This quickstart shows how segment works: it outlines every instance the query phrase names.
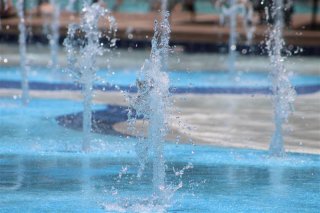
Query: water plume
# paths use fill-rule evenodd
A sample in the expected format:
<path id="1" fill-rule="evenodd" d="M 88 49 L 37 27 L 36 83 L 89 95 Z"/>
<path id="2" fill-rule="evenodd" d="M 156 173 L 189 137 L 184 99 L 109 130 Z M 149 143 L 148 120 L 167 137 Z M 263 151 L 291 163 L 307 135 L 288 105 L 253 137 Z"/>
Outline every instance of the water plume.
<path id="1" fill-rule="evenodd" d="M 52 19 L 51 22 L 50 27 L 51 31 L 49 43 L 50 43 L 51 57 L 51 66 L 54 71 L 57 70 L 59 61 L 58 62 L 59 40 L 60 34 L 59 36 L 60 20 L 60 5 L 55 1 L 57 0 L 50 0 L 50 4 L 53 5 Z"/>
<path id="2" fill-rule="evenodd" d="M 293 105 L 296 95 L 295 90 L 291 84 L 289 78 L 289 73 L 285 66 L 285 57 L 282 56 L 282 52 L 284 47 L 284 42 L 282 33 L 284 24 L 283 23 L 283 0 L 274 1 L 273 8 L 273 14 L 275 22 L 270 32 L 268 41 L 267 46 L 269 53 L 270 62 L 272 66 L 272 69 L 270 75 L 272 82 L 273 101 L 275 130 L 271 141 L 269 149 L 270 155 L 275 156 L 283 156 L 285 153 L 283 137 L 283 123 L 288 121 L 289 116 L 293 113 Z"/>
<path id="3" fill-rule="evenodd" d="M 246 33 L 247 42 L 246 43 L 247 45 L 251 45 L 255 28 L 253 25 L 253 9 L 251 3 L 240 3 L 235 0 L 229 0 L 229 8 L 223 7 L 220 16 L 220 24 L 225 24 L 225 17 L 229 17 L 229 32 L 228 51 L 229 55 L 228 56 L 228 70 L 231 75 L 233 75 L 236 73 L 236 69 L 237 49 L 237 39 L 238 35 L 237 30 L 237 18 L 239 14 L 242 18 L 243 27 Z"/>
<path id="4" fill-rule="evenodd" d="M 99 29 L 99 22 L 101 18 L 105 18 L 109 21 L 110 27 L 108 33 L 117 31 L 116 30 L 115 20 L 109 12 L 96 3 L 91 5 L 85 2 L 83 10 L 83 15 L 80 26 L 73 24 L 69 26 L 68 35 L 64 42 L 64 46 L 66 47 L 68 60 L 68 68 L 66 70 L 75 81 L 82 85 L 82 89 L 84 106 L 83 117 L 83 135 L 82 150 L 86 152 L 90 150 L 90 146 L 92 125 L 92 110 L 93 88 L 93 83 L 97 80 L 96 73 L 98 69 L 97 64 L 97 57 L 103 55 L 106 49 L 103 48 L 103 44 L 99 42 L 102 35 Z M 113 46 L 112 39 L 110 46 Z M 113 33 L 110 35 L 114 37 Z"/>
<path id="5" fill-rule="evenodd" d="M 167 73 L 170 32 L 169 17 L 169 13 L 167 10 L 167 1 L 162 1 L 162 18 L 160 22 L 155 21 L 154 34 L 152 41 L 152 48 L 150 58 L 146 60 L 142 68 L 138 74 L 137 84 L 138 92 L 136 97 L 131 102 L 132 109 L 135 109 L 135 117 L 143 117 L 144 121 L 148 121 L 148 128 L 147 139 L 143 139 L 139 141 L 136 148 L 140 164 L 140 169 L 138 175 L 140 177 L 148 158 L 148 154 L 150 153 L 152 157 L 153 171 L 153 196 L 159 203 L 164 202 L 167 188 L 165 182 L 165 166 L 164 149 L 165 139 L 168 129 L 168 107 L 170 103 L 169 98 L 169 78 Z M 133 115 L 129 113 L 129 117 Z"/>
<path id="6" fill-rule="evenodd" d="M 18 0 L 17 3 L 17 9 L 19 20 L 19 26 L 18 26 L 20 34 L 19 35 L 19 42 L 20 62 L 21 74 L 22 78 L 21 81 L 22 95 L 21 94 L 23 106 L 24 105 L 28 105 L 29 101 L 29 85 L 28 74 L 27 53 L 27 47 L 26 41 L 27 37 L 26 32 L 25 18 L 24 9 L 24 0 Z"/>

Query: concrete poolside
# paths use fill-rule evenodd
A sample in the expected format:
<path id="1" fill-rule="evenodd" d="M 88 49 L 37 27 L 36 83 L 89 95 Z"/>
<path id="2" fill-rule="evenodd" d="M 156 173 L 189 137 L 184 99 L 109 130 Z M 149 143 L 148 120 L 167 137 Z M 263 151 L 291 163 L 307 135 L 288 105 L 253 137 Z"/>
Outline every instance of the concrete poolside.
<path id="1" fill-rule="evenodd" d="M 197 95 L 189 94 L 187 95 L 176 95 L 173 97 L 174 105 L 170 119 L 170 133 L 167 140 L 174 141 L 179 137 L 181 142 L 188 143 L 211 145 L 224 147 L 239 148 L 249 148 L 267 150 L 273 131 L 272 104 L 269 96 L 261 95 Z M 290 119 L 289 123 L 285 127 L 285 146 L 287 151 L 291 152 L 320 154 L 320 93 L 298 96 L 295 105 L 295 113 Z M 34 98 L 44 98 L 81 100 L 82 96 L 80 92 L 68 91 L 32 91 L 30 95 Z M 126 106 L 127 104 L 122 93 L 115 92 L 95 92 L 95 103 L 112 104 Z M 0 97 L 10 97 L 21 94 L 19 90 L 14 90 L 0 89 Z M 113 127 L 117 131 L 128 134 L 126 123 L 118 123 Z M 139 127 L 142 122 L 138 122 Z"/>

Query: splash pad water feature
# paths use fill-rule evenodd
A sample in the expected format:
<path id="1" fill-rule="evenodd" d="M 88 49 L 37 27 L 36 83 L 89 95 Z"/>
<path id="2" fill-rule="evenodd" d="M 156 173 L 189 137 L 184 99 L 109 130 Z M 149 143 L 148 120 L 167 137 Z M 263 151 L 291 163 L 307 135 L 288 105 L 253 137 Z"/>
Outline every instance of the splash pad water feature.
<path id="1" fill-rule="evenodd" d="M 183 211 L 187 212 L 202 211 L 227 211 L 236 212 L 240 210 L 264 211 L 269 212 L 287 210 L 290 202 L 289 210 L 298 210 L 308 212 L 316 210 L 318 197 L 317 186 L 320 177 L 319 170 L 319 159 L 318 155 L 289 154 L 281 160 L 270 158 L 266 152 L 250 150 L 225 149 L 203 146 L 164 144 L 164 151 L 167 164 L 167 182 L 178 186 L 181 180 L 182 188 L 173 194 L 172 202 L 169 206 L 154 205 L 148 199 L 152 190 L 152 165 L 147 163 L 146 168 L 141 178 L 137 178 L 138 168 L 138 160 L 135 153 L 135 139 L 130 139 L 107 135 L 94 134 L 90 153 L 81 154 L 81 132 L 63 128 L 56 123 L 55 117 L 64 114 L 82 110 L 81 102 L 57 100 L 40 100 L 34 99 L 27 108 L 21 108 L 15 100 L 1 99 L 1 108 L 2 119 L 1 126 L 2 131 L 1 138 L 1 192 L 2 198 L 0 204 L 2 211 L 19 211 L 23 209 L 35 212 L 40 211 L 107 212 L 149 212 L 160 211 L 166 208 L 168 212 Z M 94 110 L 104 109 L 106 105 L 95 105 Z M 310 198 L 307 203 L 303 201 L 306 195 Z M 41 125 L 41 129 L 33 128 Z M 303 184 L 309 184 L 306 189 Z M 16 120 L 22 121 L 17 124 Z M 240 198 L 243 202 L 239 203 Z"/>
<path id="2" fill-rule="evenodd" d="M 58 125 L 55 119 L 59 116 L 82 111 L 82 102 L 59 100 L 33 99 L 27 108 L 21 107 L 14 99 L 1 99 L 1 141 L 1 194 L 6 198 L 0 201 L 1 210 L 11 212 L 25 210 L 33 212 L 46 211 L 91 212 L 200 212 L 237 212 L 241 211 L 266 212 L 285 211 L 316 212 L 318 208 L 319 156 L 304 154 L 288 154 L 284 159 L 270 158 L 267 152 L 251 150 L 234 150 L 203 146 L 164 143 L 163 130 L 154 126 L 163 127 L 164 114 L 154 113 L 149 127 L 151 138 L 158 139 L 164 152 L 156 157 L 162 161 L 156 161 L 146 157 L 144 172 L 138 175 L 142 164 L 136 156 L 136 147 L 137 139 L 109 135 L 93 134 L 89 153 L 81 153 L 81 133 Z M 146 63 L 145 68 L 140 73 L 137 87 L 141 89 L 138 94 L 143 96 L 147 91 L 147 101 L 143 111 L 146 117 L 150 116 L 149 110 L 163 111 L 161 99 L 168 89 L 167 77 L 162 78 L 166 74 L 161 74 L 164 58 L 162 39 L 159 35 L 154 38 L 154 47 L 150 58 L 151 64 Z M 154 198 L 163 187 L 164 179 L 166 187 L 171 189 L 161 193 L 169 203 Z M 95 105 L 93 110 L 112 110 L 113 108 L 107 105 Z M 117 113 L 126 115 L 127 111 L 121 111 Z M 157 172 L 162 177 L 155 180 Z M 158 92 L 164 87 L 165 93 Z M 156 97 L 160 98 L 157 100 L 148 100 Z M 167 176 L 163 178 L 164 168 Z M 166 167 L 163 163 L 166 158 Z M 306 202 L 305 197 L 309 198 Z"/>
<path id="3" fill-rule="evenodd" d="M 273 138 L 270 145 L 270 152 L 272 155 L 279 156 L 284 155 L 284 148 L 282 132 L 282 126 L 284 121 L 288 121 L 288 116 L 292 113 L 293 109 L 293 104 L 295 97 L 295 91 L 290 82 L 288 78 L 288 72 L 284 65 L 284 57 L 282 57 L 282 54 L 284 42 L 282 37 L 283 23 L 283 11 L 284 5 L 282 1 L 275 1 L 273 5 L 274 9 L 274 19 L 276 20 L 273 29 L 271 30 L 270 37 L 268 44 L 269 54 L 273 69 L 271 73 L 273 83 L 273 87 L 272 89 L 274 97 L 274 109 L 275 131 Z"/>
<path id="4" fill-rule="evenodd" d="M 149 62 L 147 59 L 137 82 L 138 86 L 138 92 L 137 97 L 133 102 L 133 107 L 136 111 L 138 116 L 143 116 L 143 118 L 148 120 L 149 124 L 148 131 L 148 140 L 143 141 L 142 144 L 138 144 L 138 151 L 142 162 L 140 171 L 142 171 L 145 166 L 145 159 L 151 147 L 153 158 L 153 188 L 154 196 L 157 202 L 163 203 L 167 196 L 168 192 L 165 181 L 165 168 L 164 149 L 165 137 L 167 133 L 168 114 L 169 94 L 169 79 L 167 73 L 165 72 L 168 62 L 169 41 L 170 27 L 168 19 L 169 15 L 167 11 L 167 1 L 165 0 L 162 4 L 162 19 L 160 23 L 155 22 L 155 33 L 152 42 L 152 48 Z"/>
<path id="5" fill-rule="evenodd" d="M 20 30 L 19 41 L 20 62 L 22 81 L 21 79 L 22 97 L 22 101 L 24 105 L 27 105 L 29 101 L 29 94 L 28 75 L 28 68 L 26 52 L 27 52 L 26 47 L 26 34 L 25 17 L 23 7 L 24 2 L 23 0 L 19 0 L 17 4 L 18 13 L 19 17 L 19 32 Z"/>
<path id="6" fill-rule="evenodd" d="M 82 106 L 80 102 L 66 101 L 35 100 L 23 112 L 25 121 L 19 125 L 12 126 L 12 119 L 21 119 L 22 112 L 11 106 L 17 102 L 10 100 L 2 100 L 2 106 L 6 105 L 12 108 L 1 108 L 1 113 L 10 115 L 2 119 L 2 127 L 11 125 L 11 131 L 20 133 L 21 141 L 14 138 L 7 133 L 2 135 L 1 146 L 8 150 L 2 149 L 1 160 L 3 171 L 1 178 L 1 192 L 5 198 L 1 204 L 2 209 L 19 211 L 22 207 L 31 211 L 51 210 L 104 212 L 104 207 L 110 210 L 106 212 L 115 212 L 155 210 L 145 199 L 152 188 L 152 166 L 148 164 L 145 173 L 140 180 L 136 180 L 137 168 L 137 160 L 135 155 L 134 140 L 110 136 L 94 135 L 95 140 L 92 145 L 94 152 L 87 154 L 76 153 L 81 149 L 81 136 L 79 132 L 62 128 L 55 123 L 54 116 L 81 110 Z M 177 182 L 180 175 L 184 187 L 176 192 L 174 199 L 176 203 L 166 210 L 174 212 L 180 210 L 185 212 L 204 211 L 234 211 L 251 209 L 256 211 L 268 209 L 271 211 L 288 209 L 287 203 L 295 203 L 288 208 L 292 210 L 313 211 L 312 203 L 316 204 L 317 196 L 316 184 L 319 179 L 318 166 L 318 157 L 310 155 L 289 155 L 280 161 L 268 157 L 267 153 L 250 150 L 240 150 L 218 149 L 214 147 L 166 144 L 165 150 L 168 167 L 167 172 L 167 180 Z M 301 198 L 305 196 L 302 192 L 311 194 L 308 204 L 301 205 Z M 31 128 L 25 132 L 25 126 L 36 126 L 40 124 L 44 128 L 42 132 Z M 187 163 L 192 163 L 193 169 L 180 171 Z M 308 183 L 308 189 L 304 188 L 302 183 Z M 243 202 L 239 204 L 238 200 L 242 198 Z M 46 131 L 49 127 L 51 134 Z M 98 106 L 95 110 L 105 106 Z M 38 110 L 40 105 L 42 110 Z"/>
<path id="7" fill-rule="evenodd" d="M 60 22 L 59 24 L 60 9 L 60 5 L 56 3 L 56 1 L 54 0 L 50 0 L 50 4 L 55 6 L 54 7 L 52 14 L 52 18 L 50 26 L 51 31 L 49 41 L 51 53 L 51 59 L 50 64 L 53 70 L 53 71 L 57 71 L 59 63 L 58 60 L 58 54 L 59 46 L 58 48 L 59 42 L 59 30 Z"/>
<path id="8" fill-rule="evenodd" d="M 98 28 L 99 19 L 108 14 L 99 4 L 93 4 L 90 6 L 86 1 L 84 4 L 84 16 L 80 27 L 76 27 L 72 24 L 69 28 L 68 36 L 64 43 L 66 47 L 68 55 L 68 71 L 73 78 L 79 83 L 80 83 L 83 89 L 84 104 L 83 123 L 83 140 L 82 151 L 89 151 L 90 147 L 91 134 L 92 118 L 91 114 L 92 108 L 92 96 L 93 84 L 96 79 L 96 74 L 97 70 L 96 63 L 96 57 L 103 54 L 104 51 L 100 43 L 101 33 Z M 110 28 L 109 33 L 113 33 L 115 27 L 114 18 L 108 15 L 108 19 L 110 23 Z M 77 39 L 76 34 L 76 30 L 81 30 L 85 34 L 83 40 Z M 80 55 L 78 60 L 76 55 Z M 77 47 L 80 49 L 78 54 Z"/>

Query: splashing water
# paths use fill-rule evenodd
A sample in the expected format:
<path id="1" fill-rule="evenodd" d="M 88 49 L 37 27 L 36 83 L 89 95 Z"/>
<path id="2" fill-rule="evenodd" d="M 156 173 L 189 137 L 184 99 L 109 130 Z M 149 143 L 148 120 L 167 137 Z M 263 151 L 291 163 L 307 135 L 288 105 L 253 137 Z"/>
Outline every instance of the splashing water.
<path id="1" fill-rule="evenodd" d="M 235 71 L 236 52 L 237 40 L 237 11 L 236 0 L 230 0 L 230 23 L 230 27 L 229 46 L 228 67 L 229 73 L 234 73 Z"/>
<path id="2" fill-rule="evenodd" d="M 59 36 L 60 18 L 60 6 L 57 2 L 56 4 L 56 0 L 50 0 L 50 4 L 54 6 L 50 28 L 51 28 L 50 42 L 51 58 L 51 66 L 54 71 L 58 69 L 58 59 L 59 41 Z"/>
<path id="3" fill-rule="evenodd" d="M 76 0 L 69 0 L 67 6 L 66 5 L 66 10 L 72 12 L 74 11 L 74 7 Z"/>
<path id="4" fill-rule="evenodd" d="M 18 0 L 17 3 L 17 9 L 19 20 L 19 32 L 20 30 L 19 38 L 19 42 L 20 62 L 21 74 L 22 78 L 21 82 L 22 92 L 22 101 L 23 105 L 28 105 L 29 101 L 29 92 L 28 71 L 27 59 L 26 40 L 27 38 L 26 33 L 26 29 L 24 11 L 24 0 Z"/>
<path id="5" fill-rule="evenodd" d="M 284 122 L 287 122 L 290 115 L 293 111 L 293 104 L 295 99 L 296 93 L 294 89 L 289 80 L 289 74 L 285 67 L 284 63 L 285 59 L 282 55 L 281 52 L 284 46 L 284 42 L 282 34 L 283 26 L 283 0 L 275 1 L 273 6 L 275 21 L 273 28 L 270 32 L 269 39 L 267 43 L 267 47 L 269 52 L 270 61 L 272 66 L 272 70 L 270 75 L 272 80 L 273 101 L 274 109 L 274 113 L 275 131 L 272 140 L 270 144 L 269 151 L 272 156 L 283 156 L 285 153 L 283 138 L 283 128 L 282 126 Z"/>
<path id="6" fill-rule="evenodd" d="M 90 150 L 91 133 L 92 125 L 92 99 L 93 85 L 96 79 L 96 73 L 98 69 L 96 62 L 97 57 L 103 55 L 104 51 L 101 42 L 100 44 L 101 33 L 98 26 L 100 18 L 107 16 L 110 24 L 110 28 L 109 32 L 116 31 L 116 27 L 114 19 L 108 11 L 103 9 L 99 4 L 94 4 L 90 5 L 86 3 L 83 10 L 84 14 L 80 26 L 74 25 L 69 25 L 68 36 L 63 43 L 66 48 L 68 57 L 68 66 L 67 71 L 76 81 L 82 85 L 82 89 L 84 100 L 83 123 L 83 137 L 82 150 L 86 152 Z M 83 33 L 83 38 L 76 40 L 77 32 Z M 76 46 L 80 46 L 78 51 Z"/>
<path id="7" fill-rule="evenodd" d="M 85 8 L 89 6 L 91 2 L 91 0 L 82 0 L 82 4 L 84 8 Z"/>
<path id="8" fill-rule="evenodd" d="M 140 163 L 140 170 L 137 176 L 140 176 L 144 168 L 150 151 L 153 157 L 153 197 L 160 203 L 164 202 L 167 189 L 165 183 L 165 162 L 163 150 L 164 149 L 165 137 L 167 133 L 167 122 L 169 99 L 169 80 L 168 75 L 166 72 L 168 60 L 170 26 L 169 23 L 169 12 L 166 10 L 167 6 L 167 1 L 162 1 L 162 19 L 160 23 L 155 20 L 154 35 L 152 42 L 152 48 L 149 60 L 146 60 L 144 65 L 138 75 L 137 85 L 138 89 L 138 93 L 135 99 L 131 103 L 132 107 L 136 110 L 136 117 L 139 116 L 148 121 L 148 140 L 143 139 L 138 142 L 137 147 L 137 152 Z M 129 114 L 129 118 L 133 114 Z"/>
<path id="9" fill-rule="evenodd" d="M 245 30 L 246 34 L 247 41 L 247 45 L 251 45 L 255 28 L 252 24 L 253 22 L 253 9 L 251 4 L 247 5 L 247 6 L 243 3 L 239 3 L 238 4 L 236 0 L 229 0 L 229 8 L 223 7 L 222 8 L 222 12 L 220 15 L 220 24 L 224 24 L 225 20 L 225 17 L 229 17 L 230 21 L 229 28 L 230 26 L 230 33 L 228 47 L 229 52 L 228 59 L 228 70 L 230 74 L 234 74 L 236 70 L 235 66 L 237 55 L 237 18 L 238 14 L 242 16 L 243 20 L 243 26 Z"/>

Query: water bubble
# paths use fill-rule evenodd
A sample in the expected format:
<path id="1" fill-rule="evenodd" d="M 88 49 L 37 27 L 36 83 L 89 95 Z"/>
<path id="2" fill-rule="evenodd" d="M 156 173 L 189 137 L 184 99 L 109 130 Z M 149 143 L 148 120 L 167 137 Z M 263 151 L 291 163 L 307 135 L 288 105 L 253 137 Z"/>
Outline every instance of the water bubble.
<path id="1" fill-rule="evenodd" d="M 266 7 L 264 8 L 265 12 L 266 20 L 270 20 L 268 19 L 270 18 L 269 11 L 268 7 Z"/>
<path id="2" fill-rule="evenodd" d="M 236 45 L 232 45 L 231 47 L 230 45 L 230 50 L 233 51 L 237 50 L 236 49 Z"/>
<path id="3" fill-rule="evenodd" d="M 128 39 L 131 39 L 129 40 L 133 39 L 133 34 L 131 33 L 128 34 Z"/>
<path id="4" fill-rule="evenodd" d="M 242 54 L 247 54 L 247 50 L 245 49 L 243 49 L 242 52 Z"/>
<path id="5" fill-rule="evenodd" d="M 117 39 L 115 38 L 114 37 L 111 41 L 110 47 L 112 47 L 116 46 Z"/>

